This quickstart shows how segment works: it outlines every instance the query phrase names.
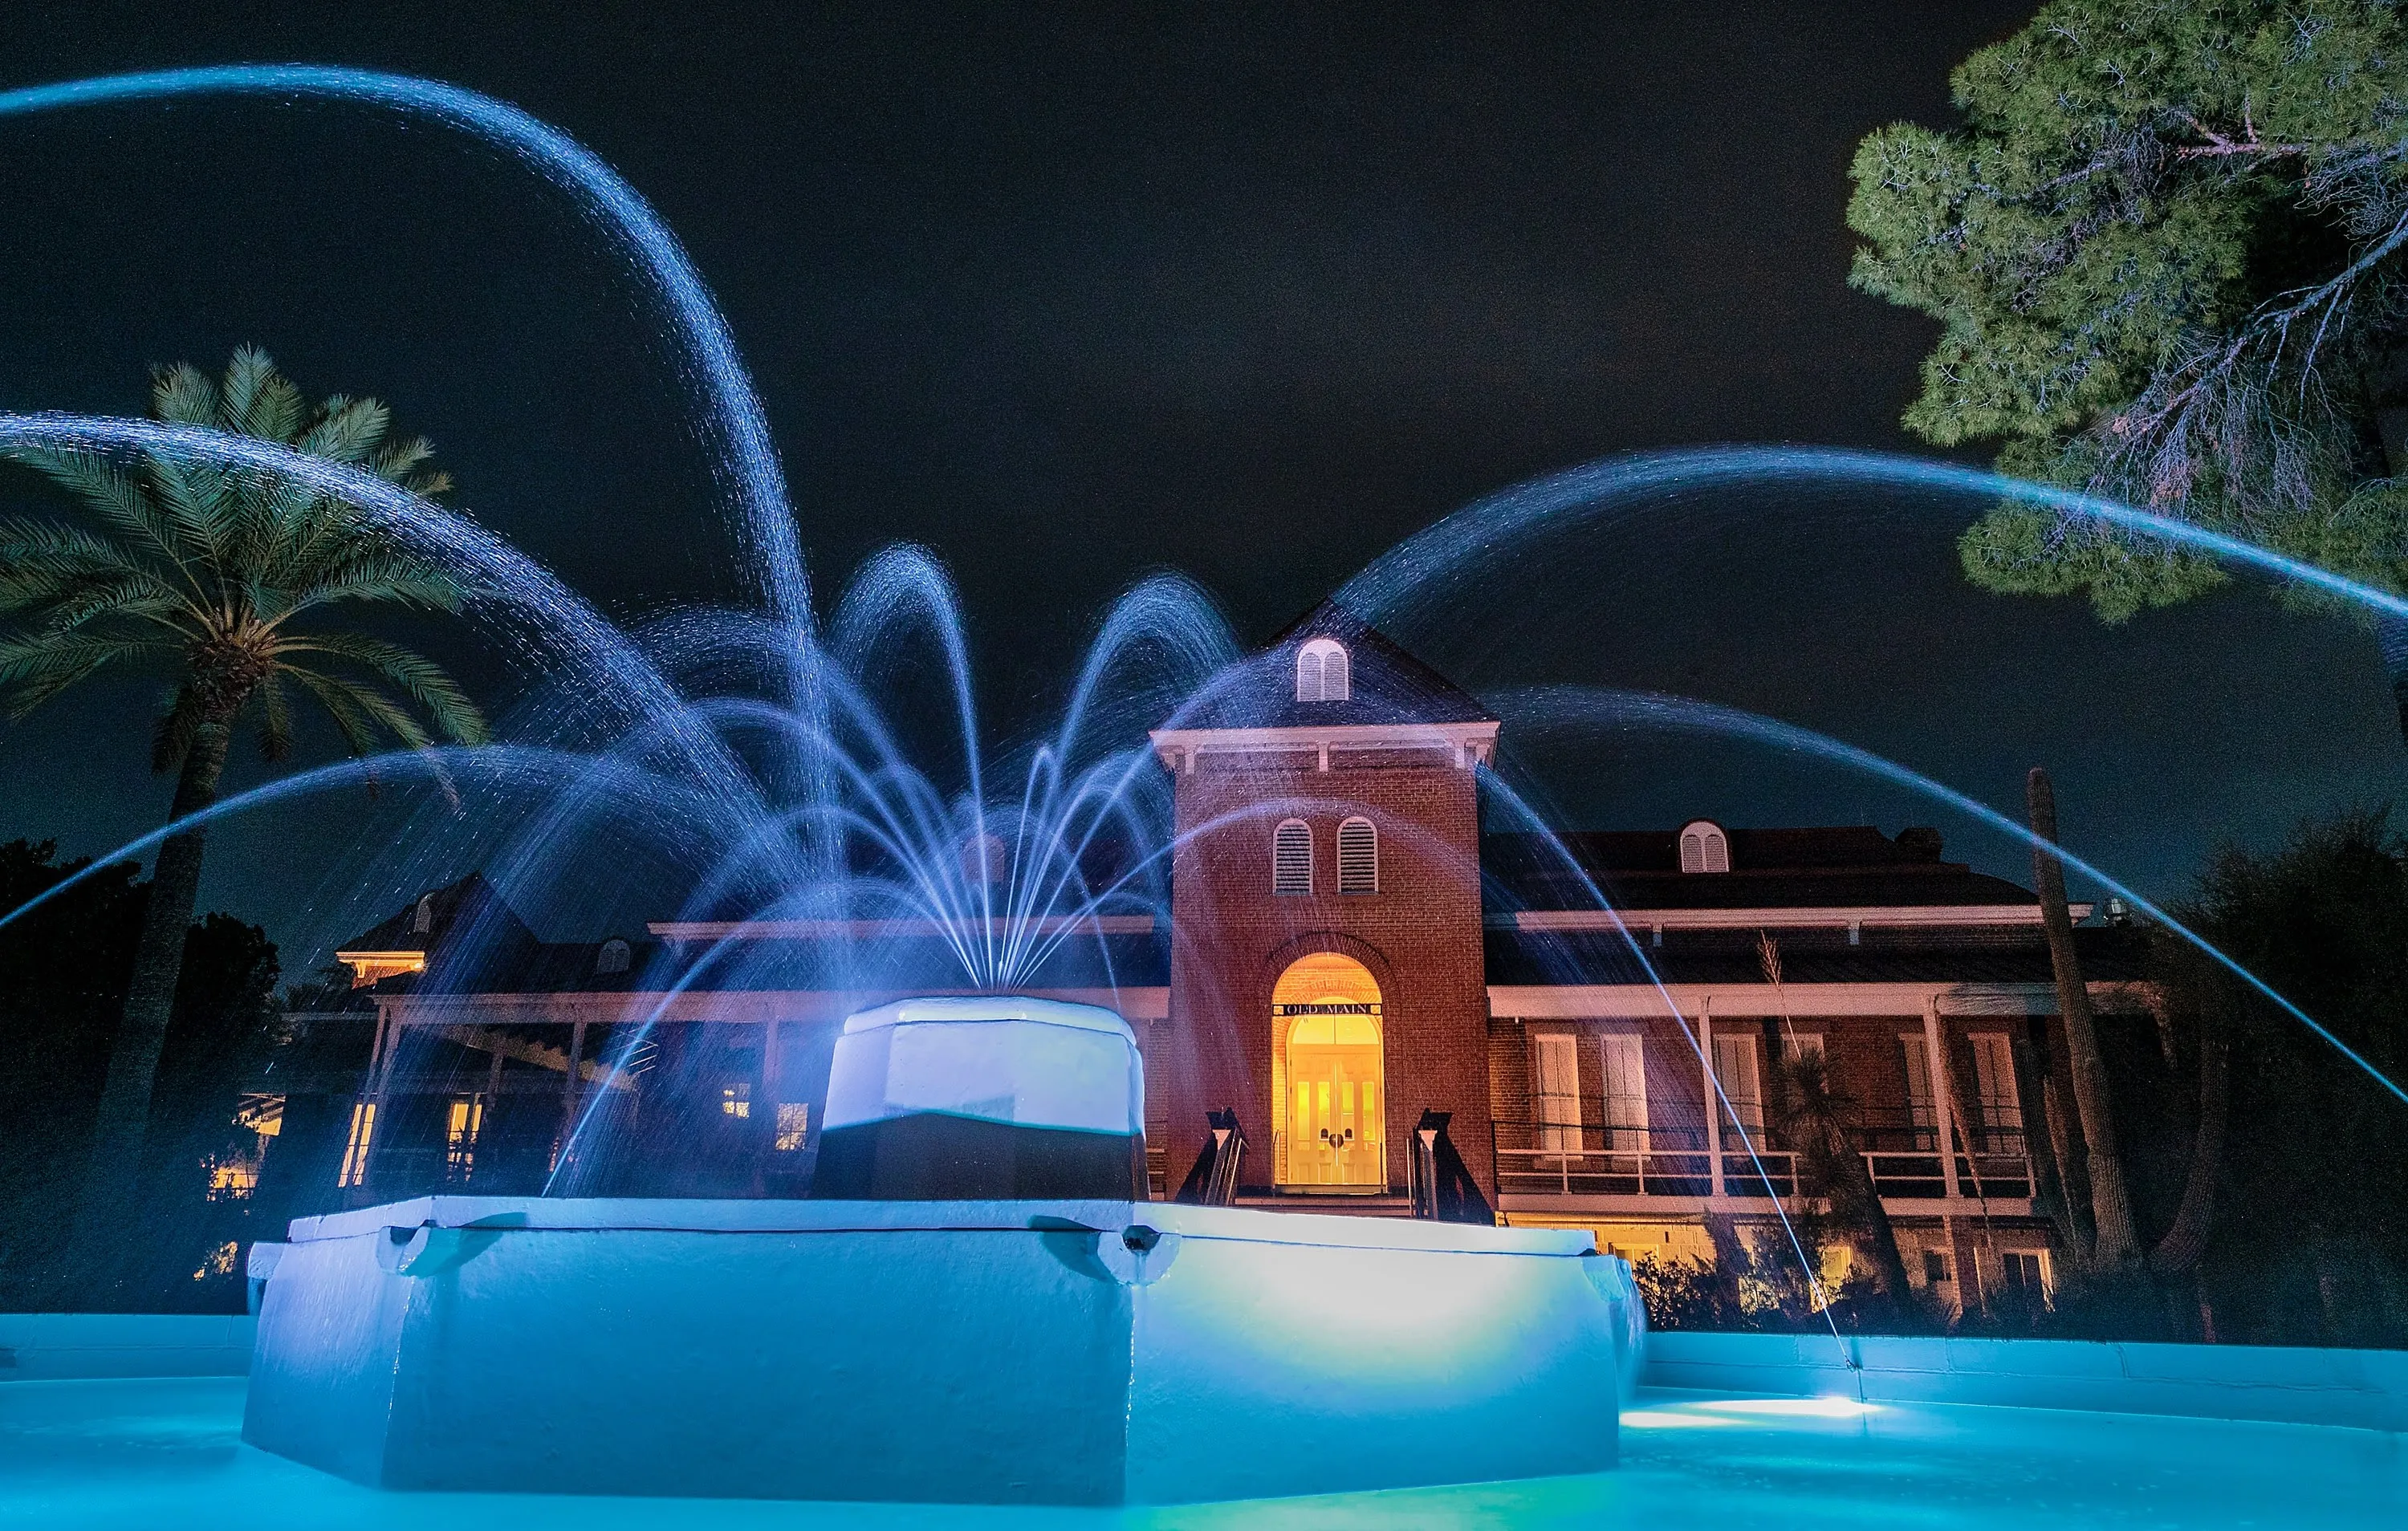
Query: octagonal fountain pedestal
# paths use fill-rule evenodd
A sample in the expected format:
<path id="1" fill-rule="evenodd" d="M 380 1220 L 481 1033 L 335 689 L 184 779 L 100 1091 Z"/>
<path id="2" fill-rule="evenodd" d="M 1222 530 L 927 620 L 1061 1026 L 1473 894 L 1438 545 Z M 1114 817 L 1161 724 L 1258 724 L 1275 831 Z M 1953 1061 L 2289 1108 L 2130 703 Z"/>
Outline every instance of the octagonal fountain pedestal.
<path id="1" fill-rule="evenodd" d="M 1141 1072 L 1126 1025 L 1108 1011 L 1027 1000 L 913 1002 L 853 1017 L 837 1050 L 828 1119 L 841 1188 L 947 1198 L 716 1201 L 433 1197 L 302 1220 L 253 1261 L 264 1286 L 243 1436 L 250 1443 L 364 1483 L 397 1488 L 938 1502 L 1159 1503 L 1580 1473 L 1615 1461 L 1620 1395 L 1634 1368 L 1644 1320 L 1625 1263 L 1595 1252 L 1591 1235 L 1126 1200 L 1131 1163 L 1141 1164 Z"/>
<path id="2" fill-rule="evenodd" d="M 1168 1502 L 1586 1472 L 1614 1462 L 1621 1372 L 1634 1360 L 1640 1311 L 1623 1262 L 1592 1253 L 1589 1235 L 1128 1202 L 710 1202 L 427 1198 L 296 1223 L 265 1286 L 244 1431 L 248 1442 L 364 1483 L 398 1488 L 805 1498 L 1086 1504 Z"/>

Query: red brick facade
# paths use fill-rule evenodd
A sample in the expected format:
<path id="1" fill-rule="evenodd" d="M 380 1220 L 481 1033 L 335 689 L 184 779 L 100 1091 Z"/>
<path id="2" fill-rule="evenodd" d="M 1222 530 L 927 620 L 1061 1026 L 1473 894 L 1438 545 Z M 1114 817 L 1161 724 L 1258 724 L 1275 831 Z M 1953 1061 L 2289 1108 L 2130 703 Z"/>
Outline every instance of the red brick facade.
<path id="1" fill-rule="evenodd" d="M 1401 1192 L 1405 1182 L 1404 1144 L 1426 1108 L 1455 1112 L 1451 1136 L 1477 1180 L 1491 1184 L 1487 1013 L 1483 949 L 1475 773 L 1442 751 L 1384 751 L 1370 765 L 1340 751 L 1322 771 L 1316 754 L 1205 753 L 1177 776 L 1169 1018 L 1149 1037 L 1149 1080 L 1174 1174 L 1202 1149 L 1207 1110 L 1234 1107 L 1250 1142 L 1245 1182 L 1267 1185 L 1273 1170 L 1272 985 L 1292 962 L 1316 952 L 1339 952 L 1363 964 L 1382 991 L 1388 1186 Z M 1337 893 L 1336 837 L 1341 819 L 1368 816 L 1378 829 L 1379 885 L 1377 893 Z M 1272 835 L 1289 818 L 1311 826 L 1314 890 L 1306 895 L 1272 892 Z"/>

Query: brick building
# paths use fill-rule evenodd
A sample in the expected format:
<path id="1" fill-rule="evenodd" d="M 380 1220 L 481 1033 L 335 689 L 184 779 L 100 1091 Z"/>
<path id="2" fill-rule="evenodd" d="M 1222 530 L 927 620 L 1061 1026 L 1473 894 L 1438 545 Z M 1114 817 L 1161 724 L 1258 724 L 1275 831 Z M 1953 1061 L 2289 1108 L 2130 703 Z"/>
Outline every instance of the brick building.
<path id="1" fill-rule="evenodd" d="M 1948 861 L 1933 829 L 1683 827 L 1556 837 L 1483 832 L 1480 768 L 1493 760 L 1499 725 L 1479 704 L 1380 636 L 1324 608 L 1151 736 L 1176 812 L 1168 920 L 1122 914 L 1084 922 L 1026 992 L 1114 1007 L 1137 1028 L 1147 1064 L 1147 1137 L 1155 1195 L 1216 1194 L 1260 1206 L 1594 1227 L 1618 1252 L 1703 1260 L 1770 1234 L 1774 1205 L 1803 1206 L 1783 1124 L 1785 1083 L 1809 1053 L 1840 1099 L 1914 1280 L 1947 1294 L 2046 1288 L 2055 1234 L 2035 1206 L 2066 1146 L 2045 1144 L 2041 1098 L 2070 1089 L 2038 900 L 2026 890 Z M 902 922 L 882 923 L 889 973 L 925 967 L 931 981 L 874 990 L 829 981 L 809 953 L 843 934 L 809 923 L 651 925 L 643 936 L 579 944 L 543 941 L 476 878 L 430 894 L 343 950 L 361 985 L 349 1008 L 307 1019 L 319 1080 L 329 1046 L 354 1054 L 342 1096 L 285 1117 L 324 1122 L 316 1149 L 285 1156 L 355 1203 L 450 1187 L 532 1191 L 576 1159 L 580 1123 L 616 1120 L 665 1146 L 650 1166 L 579 1187 L 662 1195 L 797 1194 L 808 1184 L 813 1118 L 836 1022 L 901 992 L 943 992 L 941 942 Z M 2076 931 L 2101 1026 L 2136 1025 L 2148 1012 L 2133 930 L 2090 922 Z M 681 953 L 731 943 L 780 956 L 675 994 L 645 986 Z"/>

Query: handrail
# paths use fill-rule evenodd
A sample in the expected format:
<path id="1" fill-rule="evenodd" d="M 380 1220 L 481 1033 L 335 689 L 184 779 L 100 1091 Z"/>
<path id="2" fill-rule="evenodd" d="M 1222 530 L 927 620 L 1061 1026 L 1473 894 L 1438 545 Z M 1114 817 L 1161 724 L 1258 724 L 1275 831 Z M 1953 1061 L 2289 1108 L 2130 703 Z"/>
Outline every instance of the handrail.
<path id="1" fill-rule="evenodd" d="M 1490 1125 L 1498 1190 L 1504 1194 L 1701 1198 L 1711 1195 L 1714 1152 L 1705 1129 L 1498 1119 Z M 1886 1200 L 1944 1199 L 1947 1177 L 1935 1134 L 1912 1128 L 1866 1134 L 1869 1140 L 1906 1139 L 1906 1146 L 1870 1148 L 1862 1152 L 1878 1193 Z M 2034 1195 L 2031 1166 L 2019 1133 L 1980 1133 L 1977 1152 L 1955 1154 L 1959 1183 L 1981 1183 L 1994 1200 L 2026 1200 Z M 1798 1195 L 1796 1152 L 1757 1138 L 1756 1157 L 1764 1166 L 1760 1176 L 1733 1132 L 1723 1132 L 1723 1194 L 1741 1200 Z"/>

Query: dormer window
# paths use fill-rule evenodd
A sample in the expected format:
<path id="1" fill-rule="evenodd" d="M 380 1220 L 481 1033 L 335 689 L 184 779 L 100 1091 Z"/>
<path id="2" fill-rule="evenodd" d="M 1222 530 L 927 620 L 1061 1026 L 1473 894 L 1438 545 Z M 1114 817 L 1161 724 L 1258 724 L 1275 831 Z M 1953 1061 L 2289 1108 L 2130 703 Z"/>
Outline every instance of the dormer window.
<path id="1" fill-rule="evenodd" d="M 624 974 L 629 970 L 632 953 L 630 944 L 623 938 L 611 938 L 602 943 L 597 953 L 595 969 L 596 975 Z"/>
<path id="2" fill-rule="evenodd" d="M 1299 702 L 1342 702 L 1350 698 L 1349 655 L 1345 648 L 1335 640 L 1318 637 L 1303 644 L 1297 651 L 1296 698 Z"/>
<path id="3" fill-rule="evenodd" d="M 1312 860 L 1311 829 L 1303 820 L 1290 819 L 1279 824 L 1274 835 L 1272 892 L 1277 895 L 1309 895 L 1312 891 Z"/>
<path id="4" fill-rule="evenodd" d="M 1721 827 L 1708 821 L 1697 821 L 1684 827 L 1679 836 L 1680 867 L 1684 874 L 1727 873 L 1731 867 L 1727 837 Z"/>

